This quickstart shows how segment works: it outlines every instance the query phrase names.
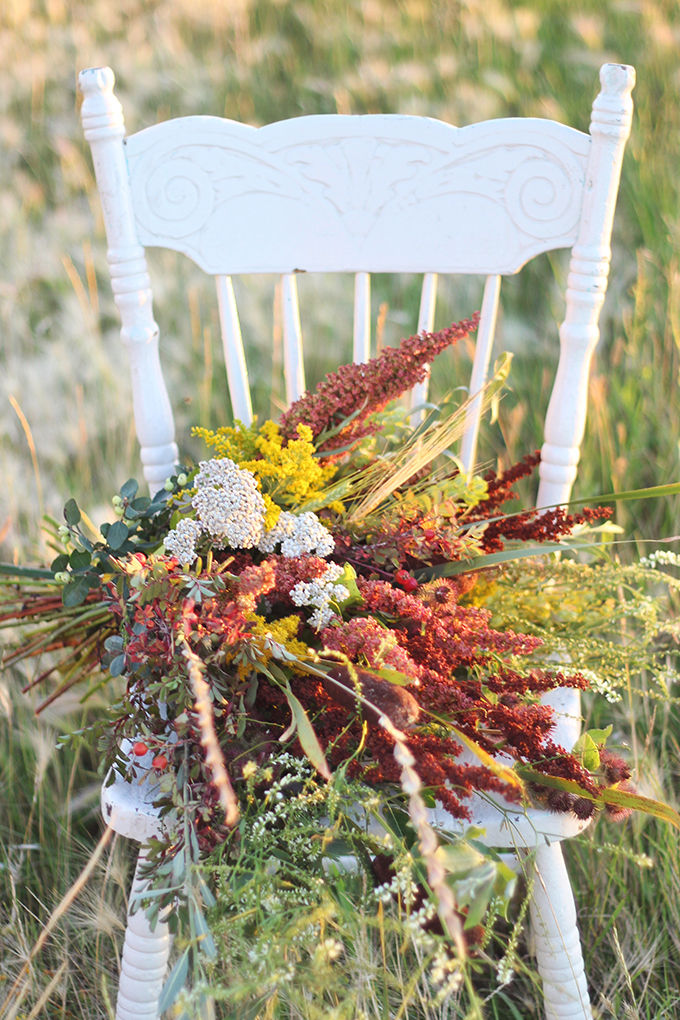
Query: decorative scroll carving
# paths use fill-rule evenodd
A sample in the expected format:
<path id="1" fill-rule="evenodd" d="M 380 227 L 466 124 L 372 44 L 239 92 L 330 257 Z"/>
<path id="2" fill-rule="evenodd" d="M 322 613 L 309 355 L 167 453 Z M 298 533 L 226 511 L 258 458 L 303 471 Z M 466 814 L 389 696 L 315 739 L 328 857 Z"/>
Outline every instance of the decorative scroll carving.
<path id="1" fill-rule="evenodd" d="M 320 116 L 285 122 L 258 129 L 214 118 L 193 118 L 162 124 L 127 139 L 132 201 L 141 244 L 171 247 L 188 255 L 209 273 L 320 271 L 422 271 L 423 267 L 442 272 L 512 273 L 537 252 L 571 245 L 576 239 L 590 139 L 572 128 L 540 120 L 501 120 L 458 129 L 437 121 L 398 116 L 362 117 Z"/>

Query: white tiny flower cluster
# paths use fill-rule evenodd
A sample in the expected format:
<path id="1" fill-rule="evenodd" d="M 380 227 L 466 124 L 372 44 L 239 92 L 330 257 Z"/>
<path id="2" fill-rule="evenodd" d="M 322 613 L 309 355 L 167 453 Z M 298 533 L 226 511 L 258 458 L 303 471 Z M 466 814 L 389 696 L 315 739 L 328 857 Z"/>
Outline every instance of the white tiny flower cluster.
<path id="1" fill-rule="evenodd" d="M 435 904 L 430 901 L 426 901 L 419 909 L 408 914 L 404 921 L 404 925 L 409 934 L 414 945 L 427 952 L 434 946 L 434 939 L 425 929 L 427 924 L 436 916 L 436 909 Z"/>
<path id="2" fill-rule="evenodd" d="M 325 798 L 325 790 L 319 786 L 297 793 L 295 797 L 288 797 L 286 788 L 295 782 L 304 782 L 312 775 L 309 763 L 302 759 L 296 759 L 286 751 L 273 760 L 272 764 L 279 764 L 284 767 L 285 775 L 270 786 L 265 796 L 265 802 L 268 806 L 268 810 L 257 817 L 252 826 L 253 839 L 264 840 L 271 826 L 277 827 L 283 819 L 304 813 L 312 806 Z M 311 860 L 322 856 L 322 844 L 311 846 L 306 836 L 301 835 L 299 840 L 291 839 L 290 843 L 291 849 L 298 850 Z"/>
<path id="3" fill-rule="evenodd" d="M 617 703 L 621 701 L 621 695 L 613 686 L 611 682 L 593 671 L 586 669 L 580 671 L 585 678 L 589 681 L 591 690 L 604 696 L 609 703 Z"/>
<path id="4" fill-rule="evenodd" d="M 434 956 L 430 973 L 430 980 L 437 989 L 437 1001 L 441 1002 L 449 995 L 458 990 L 462 983 L 463 977 L 458 959 L 450 956 L 440 949 Z"/>
<path id="5" fill-rule="evenodd" d="M 203 530 L 214 537 L 225 541 L 233 548 L 251 548 L 257 545 L 262 535 L 266 508 L 253 472 L 240 468 L 228 458 L 220 458 L 200 463 L 195 482 L 197 491 L 192 500 L 192 505 L 197 511 Z"/>
<path id="6" fill-rule="evenodd" d="M 514 976 L 514 969 L 510 958 L 506 955 L 501 960 L 497 968 L 497 979 L 500 987 L 502 987 L 510 983 L 510 982 Z"/>
<path id="7" fill-rule="evenodd" d="M 337 564 L 329 564 L 324 574 L 318 579 L 307 582 L 298 582 L 292 589 L 290 593 L 291 598 L 296 606 L 314 606 L 314 611 L 309 618 L 309 622 L 314 629 L 318 631 L 326 627 L 336 615 L 332 607 L 332 603 L 340 603 L 349 598 L 350 593 L 346 586 L 336 583 L 344 571 L 343 567 Z"/>
<path id="8" fill-rule="evenodd" d="M 199 522 L 190 518 L 185 518 L 180 521 L 175 529 L 169 532 L 164 541 L 165 549 L 179 560 L 183 564 L 192 564 L 196 558 L 195 545 L 203 531 Z"/>
<path id="9" fill-rule="evenodd" d="M 375 887 L 373 891 L 375 898 L 386 905 L 392 902 L 393 896 L 397 895 L 409 907 L 414 901 L 418 890 L 412 876 L 412 872 L 409 866 L 405 865 L 400 868 L 389 882 Z"/>
<path id="10" fill-rule="evenodd" d="M 640 565 L 654 569 L 659 565 L 676 566 L 680 566 L 680 554 L 674 552 L 670 550 L 658 550 L 647 557 L 640 558 Z"/>
<path id="11" fill-rule="evenodd" d="M 265 533 L 258 543 L 258 550 L 267 553 L 273 552 L 277 544 L 281 543 L 281 552 L 283 556 L 291 558 L 306 554 L 316 553 L 319 557 L 327 557 L 334 549 L 335 543 L 329 532 L 314 513 L 306 512 L 298 516 L 287 511 L 283 511 L 274 527 Z"/>
<path id="12" fill-rule="evenodd" d="M 233 548 L 251 548 L 257 545 L 264 532 L 265 504 L 252 472 L 240 468 L 227 457 L 201 462 L 195 480 L 196 491 L 191 504 L 197 512 L 198 519 L 184 518 L 164 539 L 164 548 L 183 563 L 192 564 L 196 558 L 195 544 L 203 533 L 226 543 Z"/>
<path id="13" fill-rule="evenodd" d="M 275 526 L 267 531 L 264 526 L 266 507 L 254 473 L 241 468 L 228 458 L 215 458 L 201 463 L 194 481 L 196 492 L 192 500 L 192 506 L 197 512 L 197 521 L 186 517 L 165 537 L 164 548 L 184 564 L 191 564 L 197 559 L 196 544 L 201 535 L 205 534 L 233 548 L 258 548 L 261 552 L 270 553 L 280 544 L 282 556 L 290 558 L 313 553 L 325 558 L 333 551 L 335 544 L 332 536 L 313 512 L 307 512 L 298 516 L 288 511 L 282 512 Z"/>

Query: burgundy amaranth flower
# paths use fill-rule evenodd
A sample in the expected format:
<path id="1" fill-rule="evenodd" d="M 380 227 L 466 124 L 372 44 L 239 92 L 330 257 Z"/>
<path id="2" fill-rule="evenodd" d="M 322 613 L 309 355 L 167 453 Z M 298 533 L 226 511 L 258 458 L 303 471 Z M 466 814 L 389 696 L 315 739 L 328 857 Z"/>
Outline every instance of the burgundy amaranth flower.
<path id="1" fill-rule="evenodd" d="M 476 313 L 473 317 L 435 333 L 423 333 L 402 340 L 398 348 L 387 347 L 375 358 L 366 363 L 341 366 L 336 372 L 328 374 L 313 393 L 307 392 L 293 404 L 280 420 L 281 434 L 289 440 L 297 438 L 297 424 L 309 425 L 315 438 L 357 411 L 356 417 L 342 431 L 320 447 L 321 450 L 346 446 L 377 430 L 378 426 L 366 419 L 427 377 L 427 367 L 438 354 L 477 328 L 480 314 Z"/>
<path id="2" fill-rule="evenodd" d="M 412 677 L 415 682 L 420 678 L 422 670 L 398 643 L 396 635 L 382 626 L 373 617 L 357 617 L 324 630 L 321 635 L 324 648 L 344 653 L 353 663 L 363 659 L 369 667 L 394 669 Z"/>

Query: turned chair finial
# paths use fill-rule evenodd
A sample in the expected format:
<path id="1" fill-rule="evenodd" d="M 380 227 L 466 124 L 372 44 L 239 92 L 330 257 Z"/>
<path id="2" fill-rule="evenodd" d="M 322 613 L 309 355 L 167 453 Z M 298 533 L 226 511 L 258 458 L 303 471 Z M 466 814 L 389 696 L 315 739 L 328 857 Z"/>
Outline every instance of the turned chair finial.
<path id="1" fill-rule="evenodd" d="M 78 85 L 84 97 L 81 112 L 81 116 L 86 139 L 91 142 L 107 137 L 123 137 L 125 133 L 124 120 L 122 106 L 113 93 L 115 78 L 113 71 L 108 67 L 82 70 L 78 76 Z"/>

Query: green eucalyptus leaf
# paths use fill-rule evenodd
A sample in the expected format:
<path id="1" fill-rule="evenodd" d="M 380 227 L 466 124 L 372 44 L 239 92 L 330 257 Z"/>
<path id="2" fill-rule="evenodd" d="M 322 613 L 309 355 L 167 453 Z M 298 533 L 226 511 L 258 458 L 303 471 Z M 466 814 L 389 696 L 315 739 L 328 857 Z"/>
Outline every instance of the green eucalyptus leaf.
<path id="1" fill-rule="evenodd" d="M 455 887 L 457 900 L 460 905 L 469 907 L 464 927 L 466 929 L 473 927 L 481 922 L 488 907 L 497 879 L 497 870 L 495 862 L 489 861 L 474 868 L 467 877 L 457 882 Z"/>
<path id="2" fill-rule="evenodd" d="M 158 1004 L 158 1013 L 161 1014 L 175 1003 L 186 982 L 189 968 L 189 959 L 190 947 L 187 947 L 182 955 L 176 963 L 166 981 L 161 992 Z"/>
<path id="3" fill-rule="evenodd" d="M 202 951 L 210 960 L 215 960 L 217 953 L 215 944 L 207 922 L 202 912 L 195 903 L 191 904 L 195 929 L 199 940 L 199 944 Z"/>
<path id="4" fill-rule="evenodd" d="M 125 654 L 119 654 L 114 658 L 110 664 L 109 669 L 111 676 L 115 678 L 123 674 L 125 670 Z"/>
<path id="5" fill-rule="evenodd" d="M 351 478 L 346 478 L 330 486 L 326 489 L 297 508 L 298 513 L 310 511 L 315 512 L 338 500 L 342 500 L 350 494 L 354 483 Z M 323 456 L 328 456 L 324 452 Z"/>
<path id="6" fill-rule="evenodd" d="M 91 555 L 88 551 L 82 550 L 74 550 L 69 557 L 69 564 L 72 570 L 76 571 L 84 569 L 90 566 L 91 560 Z"/>
<path id="7" fill-rule="evenodd" d="M 65 571 L 69 563 L 69 556 L 66 552 L 58 556 L 52 561 L 50 569 L 55 573 Z"/>
<path id="8" fill-rule="evenodd" d="M 127 539 L 129 534 L 129 529 L 121 519 L 112 524 L 106 537 L 107 543 L 112 550 L 120 550 L 124 543 Z"/>
<path id="9" fill-rule="evenodd" d="M 71 608 L 81 604 L 85 601 L 89 591 L 89 585 L 85 576 L 79 576 L 65 585 L 62 591 L 62 602 L 65 607 Z"/>
<path id="10" fill-rule="evenodd" d="M 121 486 L 120 495 L 123 499 L 133 500 L 139 488 L 137 480 L 133 478 L 130 478 Z"/>
<path id="11" fill-rule="evenodd" d="M 198 878 L 199 887 L 204 903 L 209 910 L 215 906 L 217 902 L 215 897 L 203 877 L 199 873 Z"/>
<path id="12" fill-rule="evenodd" d="M 75 499 L 70 498 L 64 507 L 64 517 L 67 524 L 71 527 L 78 525 L 81 519 L 81 514 Z"/>

